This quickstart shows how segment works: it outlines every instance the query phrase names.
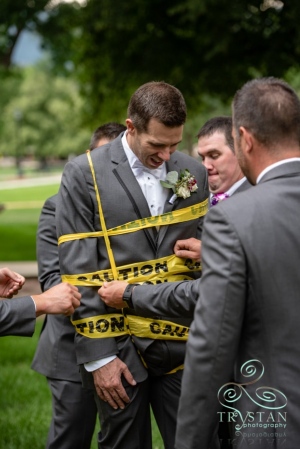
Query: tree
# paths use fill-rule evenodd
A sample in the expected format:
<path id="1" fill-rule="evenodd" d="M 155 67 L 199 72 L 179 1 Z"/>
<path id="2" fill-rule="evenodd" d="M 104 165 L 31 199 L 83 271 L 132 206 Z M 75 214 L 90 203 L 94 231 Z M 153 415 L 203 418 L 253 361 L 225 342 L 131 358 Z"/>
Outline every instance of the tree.
<path id="1" fill-rule="evenodd" d="M 12 1 L 8 0 L 1 0 L 0 5 L 0 31 L 1 35 L 0 44 L 0 65 L 6 68 L 11 67 L 11 57 L 18 39 L 22 31 L 26 29 L 32 31 L 36 29 L 36 25 L 42 18 L 41 14 L 44 10 L 49 1 L 50 0 L 16 0 Z"/>
<path id="2" fill-rule="evenodd" d="M 17 161 L 24 156 L 32 155 L 43 163 L 50 158 L 66 158 L 71 155 L 77 155 L 81 153 L 88 147 L 89 141 L 93 128 L 83 128 L 81 124 L 81 112 L 83 101 L 79 94 L 78 86 L 76 82 L 63 76 L 53 76 L 45 61 L 35 67 L 30 67 L 23 70 L 23 77 L 18 79 L 17 95 L 13 95 L 4 107 L 1 121 L 0 154 L 16 157 Z M 11 84 L 11 78 L 7 78 L 4 88 L 16 88 L 16 82 Z"/>
<path id="3" fill-rule="evenodd" d="M 124 121 L 129 97 L 138 86 L 150 80 L 163 80 L 177 86 L 183 93 L 186 99 L 190 117 L 195 116 L 207 103 L 207 96 L 211 97 L 213 102 L 219 97 L 226 106 L 234 93 L 244 82 L 253 77 L 271 75 L 284 78 L 291 67 L 299 68 L 300 54 L 300 2 L 293 0 L 282 2 L 278 0 L 240 0 L 233 2 L 226 0 L 141 0 L 126 2 L 121 0 L 87 0 L 87 6 L 80 8 L 74 4 L 60 4 L 43 15 L 35 15 L 35 27 L 43 37 L 44 47 L 52 51 L 55 73 L 68 73 L 78 79 L 84 100 L 85 122 L 95 126 L 100 122 L 111 120 Z M 22 0 L 18 0 L 15 4 L 19 5 Z"/>
<path id="4" fill-rule="evenodd" d="M 198 102 L 199 92 L 230 98 L 238 87 L 248 79 L 256 75 L 284 76 L 289 67 L 299 66 L 300 46 L 300 30 L 298 26 L 300 15 L 300 3 L 296 0 L 290 0 L 284 3 L 278 0 L 241 0 L 229 3 L 225 0 L 139 0 L 127 2 L 120 0 L 87 0 L 86 7 L 80 8 L 76 1 L 70 4 L 59 3 L 56 7 L 49 9 L 49 0 L 10 1 L 2 0 L 0 9 L 1 17 L 6 17 L 6 41 L 10 41 L 12 32 L 27 27 L 34 28 L 41 33 L 46 47 L 51 49 L 57 69 L 74 69 L 74 74 L 79 77 L 84 95 L 89 99 L 90 112 L 102 114 L 104 108 L 115 119 L 125 105 L 125 100 L 137 86 L 152 79 L 163 79 L 178 86 L 183 92 L 190 106 L 194 107 Z"/>

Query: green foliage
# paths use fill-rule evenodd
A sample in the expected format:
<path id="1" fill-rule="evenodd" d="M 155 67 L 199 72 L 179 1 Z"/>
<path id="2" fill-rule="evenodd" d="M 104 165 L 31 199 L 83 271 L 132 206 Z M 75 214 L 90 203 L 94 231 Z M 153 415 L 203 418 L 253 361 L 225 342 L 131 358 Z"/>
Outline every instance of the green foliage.
<path id="1" fill-rule="evenodd" d="M 87 147 L 90 139 L 91 131 L 82 127 L 81 120 L 81 112 L 83 101 L 79 94 L 78 87 L 74 80 L 61 76 L 53 77 L 45 62 L 33 67 L 29 67 L 23 70 L 22 76 L 7 78 L 4 82 L 4 89 L 10 93 L 10 99 L 3 104 L 3 113 L 0 119 L 0 154 L 19 157 L 26 155 L 31 155 L 42 161 L 47 158 L 65 158 L 70 154 L 76 155 L 83 152 Z"/>
<path id="2" fill-rule="evenodd" d="M 20 34 L 24 29 L 35 30 L 37 24 L 41 19 L 41 13 L 49 1 L 50 0 L 30 0 L 26 1 L 22 0 L 16 0 L 12 1 L 8 0 L 1 0 L 0 5 L 0 63 L 2 66 L 9 67 L 11 63 L 11 56 L 15 45 Z"/>
<path id="3" fill-rule="evenodd" d="M 96 114 L 101 120 L 106 113 L 109 119 L 120 119 L 124 117 L 128 100 L 132 92 L 142 83 L 152 80 L 162 79 L 177 86 L 184 94 L 190 111 L 197 112 L 203 95 L 218 96 L 227 101 L 244 82 L 253 76 L 266 75 L 283 76 L 291 66 L 299 66 L 300 44 L 300 31 L 297 24 L 300 16 L 300 3 L 295 1 L 285 2 L 283 8 L 266 7 L 267 2 L 262 0 L 243 0 L 229 4 L 227 0 L 166 0 L 162 2 L 158 0 L 125 2 L 121 0 L 89 0 L 86 7 L 80 10 L 67 54 L 75 59 L 76 75 L 80 80 L 83 93 L 88 100 L 85 105 L 87 121 Z M 51 35 L 44 34 L 49 46 L 57 54 L 55 41 L 51 42 Z"/>
<path id="4" fill-rule="evenodd" d="M 2 0 L 0 10 L 7 19 L 1 25 L 5 36 L 1 42 L 5 47 L 16 31 L 26 28 L 34 29 L 42 35 L 44 47 L 52 54 L 51 73 L 70 73 L 79 80 L 84 100 L 85 122 L 94 128 L 100 123 L 111 120 L 124 121 L 128 100 L 134 90 L 144 82 L 162 79 L 177 86 L 186 98 L 191 118 L 207 105 L 207 98 L 220 98 L 227 103 L 237 89 L 247 80 L 255 76 L 268 75 L 283 77 L 291 67 L 299 68 L 300 44 L 300 30 L 298 24 L 300 17 L 300 3 L 295 0 L 287 2 L 260 0 L 242 0 L 230 3 L 226 0 L 184 0 L 132 0 L 128 3 L 121 0 L 88 0 L 85 7 L 80 7 L 76 2 L 65 4 L 61 3 L 54 8 L 44 7 L 48 2 L 44 0 L 26 2 Z M 48 110 L 49 98 L 46 93 L 44 105 L 40 101 L 36 113 L 42 112 L 43 122 L 36 129 L 41 126 L 45 147 L 52 131 L 48 121 L 53 121 L 57 112 L 54 105 Z M 37 121 L 33 111 L 28 119 L 32 127 L 37 125 Z M 58 135 L 62 130 L 60 120 L 55 123 Z M 62 151 L 66 151 L 67 143 L 60 143 Z M 61 90 L 57 85 L 56 96 L 60 96 Z M 38 139 L 35 135 L 32 139 L 35 146 Z M 47 153 L 49 149 L 38 150 Z M 58 142 L 53 142 L 56 149 Z M 80 108 L 75 112 L 80 114 Z"/>

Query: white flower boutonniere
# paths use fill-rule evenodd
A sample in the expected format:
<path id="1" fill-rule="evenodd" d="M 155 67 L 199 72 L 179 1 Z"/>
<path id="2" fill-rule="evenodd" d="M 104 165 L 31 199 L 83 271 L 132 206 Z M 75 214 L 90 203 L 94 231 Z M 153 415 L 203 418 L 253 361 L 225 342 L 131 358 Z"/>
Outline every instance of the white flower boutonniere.
<path id="1" fill-rule="evenodd" d="M 178 174 L 178 172 L 174 171 L 167 173 L 166 181 L 160 181 L 161 185 L 166 188 L 171 188 L 175 194 L 170 198 L 169 203 L 173 204 L 177 197 L 180 197 L 185 199 L 191 196 L 191 193 L 196 192 L 198 188 L 196 180 L 194 176 L 190 173 L 188 169 L 185 169 Z"/>

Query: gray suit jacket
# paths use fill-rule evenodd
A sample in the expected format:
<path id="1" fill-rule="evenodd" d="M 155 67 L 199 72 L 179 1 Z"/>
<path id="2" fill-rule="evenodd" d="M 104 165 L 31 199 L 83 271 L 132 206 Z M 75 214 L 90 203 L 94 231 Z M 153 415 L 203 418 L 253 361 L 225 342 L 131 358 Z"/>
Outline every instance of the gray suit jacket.
<path id="1" fill-rule="evenodd" d="M 32 336 L 35 329 L 36 317 L 34 303 L 31 297 L 27 296 L 28 297 L 23 297 L 6 300 L 0 300 L 0 336 L 6 336 L 10 335 L 21 336 Z"/>
<path id="2" fill-rule="evenodd" d="M 246 424 L 234 437 L 238 448 L 258 447 L 262 449 L 284 447 L 291 449 L 299 447 L 300 434 L 299 421 L 300 335 L 299 331 L 300 299 L 299 257 L 300 252 L 300 162 L 289 162 L 273 169 L 264 175 L 260 183 L 254 187 L 221 203 L 209 211 L 205 220 L 203 235 L 202 258 L 203 269 L 198 300 L 188 342 L 177 428 L 176 449 L 209 449 L 213 432 L 220 418 L 219 414 L 221 401 L 230 413 L 237 412 L 234 425 Z M 232 368 L 235 368 L 235 382 L 240 383 L 250 383 L 244 389 L 237 387 L 231 390 L 231 403 L 224 394 L 224 384 L 231 381 Z M 282 425 L 276 428 L 273 423 Z"/>
<path id="3" fill-rule="evenodd" d="M 135 177 L 132 172 L 121 142 L 121 136 L 110 143 L 91 153 L 94 165 L 107 227 L 109 229 L 140 218 L 151 216 L 147 202 Z M 80 232 L 90 232 L 101 229 L 97 203 L 90 169 L 86 155 L 81 155 L 66 165 L 62 179 L 57 208 L 56 223 L 59 236 L 66 234 Z M 154 227 L 147 232 L 143 230 L 133 233 L 110 237 L 110 243 L 117 266 L 156 259 L 172 254 L 175 241 L 187 237 L 201 238 L 202 226 L 202 218 L 161 228 L 158 233 Z M 64 243 L 59 246 L 59 255 L 62 274 L 81 274 L 106 269 L 110 266 L 103 238 L 88 238 Z M 78 364 L 80 364 L 117 354 L 126 362 L 136 381 L 144 380 L 147 374 L 129 338 L 89 338 L 76 334 Z M 164 212 L 189 206 L 205 200 L 208 196 L 206 169 L 192 158 L 176 151 L 167 164 L 167 171 L 188 169 L 194 174 L 198 184 L 198 191 L 186 199 L 178 198 L 173 205 L 166 201 Z M 100 300 L 97 292 L 98 288 L 90 287 L 80 287 L 83 294 L 80 307 L 75 311 L 73 319 L 114 313 L 115 309 L 109 308 Z M 141 351 L 152 342 L 148 339 L 139 339 L 136 343 Z M 183 324 L 191 321 L 179 318 Z"/>
<path id="4" fill-rule="evenodd" d="M 74 345 L 75 330 L 69 318 L 62 315 L 47 315 L 45 319 L 32 364 L 32 369 L 50 378 L 64 380 L 81 382 L 81 378 L 76 361 Z M 47 199 L 41 212 L 37 234 L 37 255 L 39 279 L 42 291 L 45 291 L 61 282 L 55 221 L 55 214 L 56 208 L 57 194 Z"/>
<path id="5" fill-rule="evenodd" d="M 135 311 L 139 314 L 143 314 L 151 316 L 153 313 L 159 316 L 164 316 L 167 312 L 174 317 L 178 317 L 183 316 L 192 318 L 194 313 L 196 302 L 198 297 L 201 279 L 200 278 L 194 281 L 182 281 L 156 285 L 142 285 L 135 288 L 132 295 L 132 299 Z M 235 195 L 248 189 L 253 186 L 246 180 L 242 184 L 232 195 Z"/>

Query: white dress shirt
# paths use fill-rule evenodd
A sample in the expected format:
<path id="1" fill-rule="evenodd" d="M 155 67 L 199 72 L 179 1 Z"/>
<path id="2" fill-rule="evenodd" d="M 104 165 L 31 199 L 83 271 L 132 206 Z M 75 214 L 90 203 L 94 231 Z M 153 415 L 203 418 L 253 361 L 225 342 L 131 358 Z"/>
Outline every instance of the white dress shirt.
<path id="1" fill-rule="evenodd" d="M 122 140 L 123 147 L 129 162 L 131 168 L 137 180 L 146 199 L 152 216 L 163 214 L 164 205 L 170 192 L 160 184 L 160 180 L 165 180 L 167 174 L 165 162 L 158 169 L 150 169 L 144 166 L 130 148 L 127 141 L 126 134 L 128 133 L 124 133 Z"/>

